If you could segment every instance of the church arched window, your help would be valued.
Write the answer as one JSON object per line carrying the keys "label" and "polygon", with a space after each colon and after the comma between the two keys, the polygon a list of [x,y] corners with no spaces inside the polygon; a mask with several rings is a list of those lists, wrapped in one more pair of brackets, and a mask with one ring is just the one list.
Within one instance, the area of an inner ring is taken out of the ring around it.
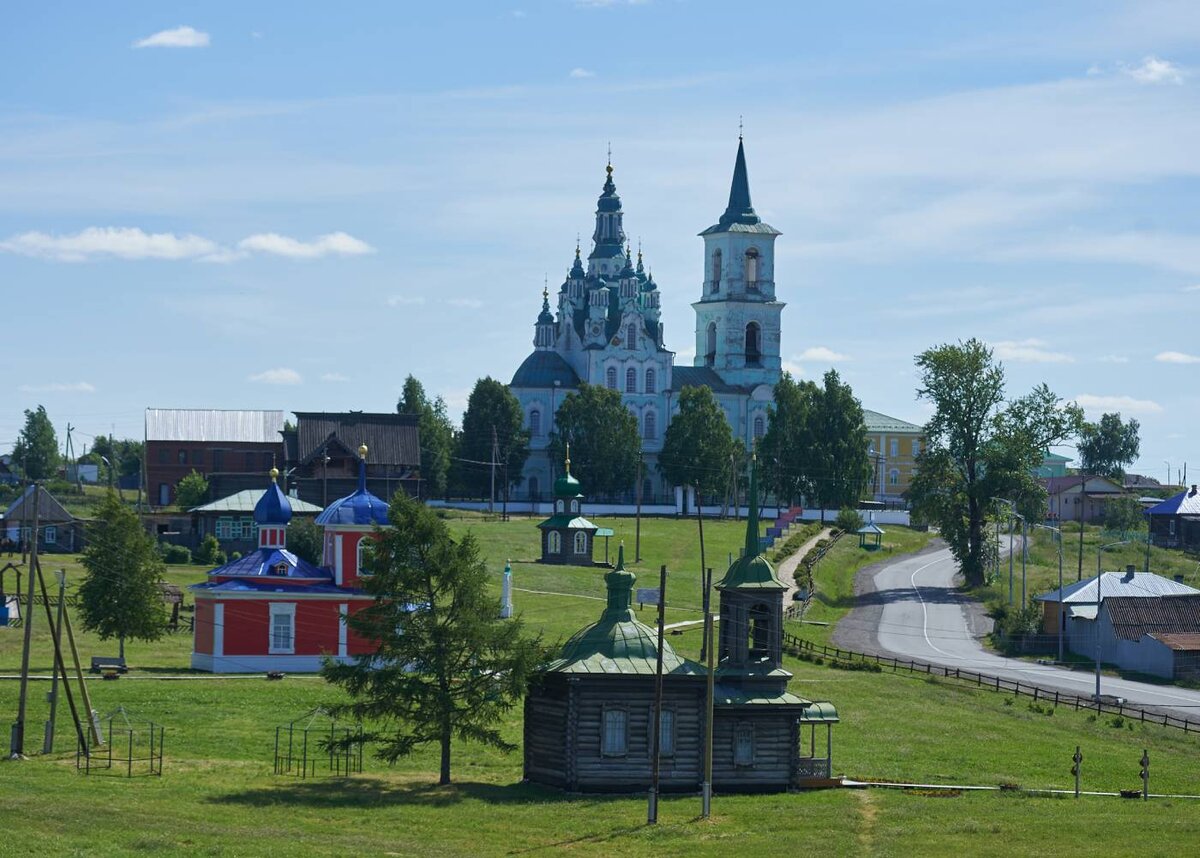
{"label": "church arched window", "polygon": [[753,425],[753,436],[755,439],[759,439],[763,437],[765,433],[765,422],[762,416],[759,415],[754,418]]}
{"label": "church arched window", "polygon": [[722,260],[722,251],[719,249],[715,249],[712,255],[712,266],[711,289],[711,293],[717,293],[720,287]]}
{"label": "church arched window", "polygon": [[628,349],[637,349],[637,331],[636,324],[632,323],[627,325],[626,334],[626,345]]}
{"label": "church arched window", "polygon": [[745,357],[747,365],[758,366],[761,362],[761,329],[757,322],[750,322],[745,329]]}
{"label": "church arched window", "polygon": [[705,361],[708,366],[712,366],[715,362],[715,357],[717,338],[717,327],[715,322],[710,322],[707,328],[706,334]]}
{"label": "church arched window", "polygon": [[657,430],[657,422],[656,413],[652,410],[645,413],[643,420],[643,439],[652,440],[656,438]]}
{"label": "church arched window", "polygon": [[529,426],[530,432],[533,437],[540,437],[541,433],[541,415],[540,410],[535,409],[530,411],[529,416]]}
{"label": "church arched window", "polygon": [[612,390],[617,390],[617,368],[609,366],[606,371],[606,386]]}
{"label": "church arched window", "polygon": [[656,392],[656,380],[655,371],[652,367],[645,370],[645,379],[644,392],[648,394],[652,394]]}
{"label": "church arched window", "polygon": [[574,534],[574,553],[578,555],[583,555],[587,553],[587,533],[579,531]]}
{"label": "church arched window", "polygon": [[528,481],[528,492],[531,500],[536,501],[539,499],[540,489],[539,481],[537,476],[531,476]]}
{"label": "church arched window", "polygon": [[746,285],[748,290],[758,290],[759,268],[759,255],[757,249],[751,248],[746,251],[745,258],[745,275]]}
{"label": "church arched window", "polygon": [[551,554],[558,554],[562,553],[561,534],[557,531],[549,531],[547,538],[547,552]]}
{"label": "church arched window", "polygon": [[632,368],[626,369],[625,382],[625,393],[636,393],[636,370]]}

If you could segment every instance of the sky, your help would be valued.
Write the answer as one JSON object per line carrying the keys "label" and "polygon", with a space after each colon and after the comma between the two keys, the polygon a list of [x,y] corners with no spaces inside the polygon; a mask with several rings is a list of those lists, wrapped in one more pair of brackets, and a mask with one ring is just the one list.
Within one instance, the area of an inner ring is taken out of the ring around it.
{"label": "sky", "polygon": [[0,449],[11,447],[27,409],[44,403],[61,436],[70,422],[78,447],[100,433],[141,438],[145,407],[392,410],[406,374],[414,374],[458,416],[477,377],[508,379],[529,351],[544,282],[554,291],[570,266],[577,234],[589,238],[609,144],[628,234],[641,245],[661,291],[666,345],[690,365],[704,254],[698,234],[724,211],[741,121],[757,212],[783,233],[776,245],[785,368],[807,379],[836,367],[868,408],[920,423],[931,411],[917,396],[913,356],[934,345],[977,336],[994,347],[1014,398],[1042,381],[1095,417],[1112,410],[1141,421],[1141,472],[1161,479],[1188,460],[1200,472],[1200,7],[1193,2],[848,3],[544,0],[508,3],[41,3],[7,7],[0,33],[0,273],[7,361],[0,412]]}

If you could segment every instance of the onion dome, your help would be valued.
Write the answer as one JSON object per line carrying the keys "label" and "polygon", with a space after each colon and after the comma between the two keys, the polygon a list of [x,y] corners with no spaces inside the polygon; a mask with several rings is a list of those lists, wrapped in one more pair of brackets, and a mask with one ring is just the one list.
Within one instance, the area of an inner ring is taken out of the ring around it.
{"label": "onion dome", "polygon": [[631,279],[635,278],[635,271],[632,260],[631,251],[627,243],[625,250],[625,259],[624,266],[618,276],[623,279]]}
{"label": "onion dome", "polygon": [[581,280],[585,278],[586,273],[581,260],[581,250],[577,241],[573,265],[568,276],[572,279]]}
{"label": "onion dome", "polygon": [[566,448],[566,452],[564,473],[555,482],[553,491],[556,498],[582,498],[581,483],[570,474],[569,443]]}
{"label": "onion dome", "polygon": [[548,300],[548,289],[544,286],[543,293],[543,303],[542,308],[537,320],[538,325],[554,324],[554,319],[550,310],[550,306]]}
{"label": "onion dome", "polygon": [[602,193],[598,201],[598,210],[601,212],[615,212],[620,210],[621,206],[620,199],[616,192],[615,185],[612,178],[613,168],[611,162],[606,165],[606,180],[603,186]]}
{"label": "onion dome", "polygon": [[388,504],[367,490],[366,481],[366,467],[367,447],[364,445],[359,448],[360,464],[358,486],[355,493],[335,501],[316,518],[315,523],[322,526],[335,525],[383,526],[388,524]]}
{"label": "onion dome", "polygon": [[723,590],[747,589],[786,590],[787,586],[781,582],[772,566],[761,551],[759,540],[759,516],[757,482],[757,463],[755,455],[752,461],[748,504],[747,527],[743,554],[729,568],[721,582],[717,584],[717,588]]}
{"label": "onion dome", "polygon": [[292,516],[292,508],[288,498],[280,488],[277,482],[279,471],[273,467],[270,472],[271,481],[269,486],[254,508],[253,519],[259,525],[270,525],[287,526]]}

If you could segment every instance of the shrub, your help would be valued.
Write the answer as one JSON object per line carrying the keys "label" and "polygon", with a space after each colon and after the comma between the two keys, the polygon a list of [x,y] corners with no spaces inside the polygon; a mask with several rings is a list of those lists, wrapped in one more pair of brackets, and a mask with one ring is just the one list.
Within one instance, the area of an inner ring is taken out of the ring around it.
{"label": "shrub", "polygon": [[188,509],[203,504],[207,500],[209,491],[209,484],[203,475],[194,470],[179,481],[176,487],[176,504],[183,509]]}
{"label": "shrub", "polygon": [[848,507],[844,507],[839,512],[836,521],[836,526],[841,530],[845,532],[854,532],[863,526],[863,519],[859,512],[855,509]]}
{"label": "shrub", "polygon": [[160,545],[160,549],[164,562],[168,564],[181,565],[185,565],[191,563],[191,553],[186,547],[172,544]]}
{"label": "shrub", "polygon": [[795,554],[803,544],[820,531],[820,524],[815,522],[806,524],[790,534],[786,540],[775,549],[770,558],[772,563],[777,564]]}
{"label": "shrub", "polygon": [[210,534],[201,541],[200,545],[192,554],[194,564],[201,565],[215,566],[223,564],[226,560],[224,552],[220,550],[220,546],[216,537]]}

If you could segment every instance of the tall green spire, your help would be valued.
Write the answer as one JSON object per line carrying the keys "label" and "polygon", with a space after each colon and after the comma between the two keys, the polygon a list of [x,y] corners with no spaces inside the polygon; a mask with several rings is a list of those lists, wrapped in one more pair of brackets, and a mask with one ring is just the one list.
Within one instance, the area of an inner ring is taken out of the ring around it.
{"label": "tall green spire", "polygon": [[749,494],[746,536],[743,554],[732,563],[723,579],[717,585],[718,589],[726,590],[743,589],[788,590],[787,585],[781,582],[772,566],[761,551],[759,541],[759,516],[756,455],[752,459]]}
{"label": "tall green spire", "polygon": [[757,480],[757,456],[754,452],[752,456],[748,502],[747,526],[744,555],[746,557],[753,557],[760,553],[759,542],[759,518]]}
{"label": "tall green spire", "polygon": [[727,227],[735,223],[748,225],[759,224],[761,220],[754,211],[751,201],[743,142],[740,136],[727,208],[718,223]]}

